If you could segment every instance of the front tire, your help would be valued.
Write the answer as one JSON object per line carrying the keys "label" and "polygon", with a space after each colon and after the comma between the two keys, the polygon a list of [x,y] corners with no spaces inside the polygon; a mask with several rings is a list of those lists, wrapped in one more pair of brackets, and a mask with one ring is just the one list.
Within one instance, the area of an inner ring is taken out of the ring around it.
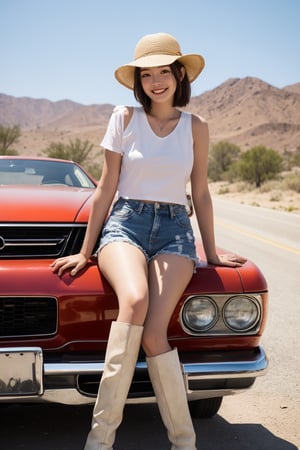
{"label": "front tire", "polygon": [[214,416],[218,411],[221,405],[223,398],[224,397],[214,397],[216,398],[212,398],[190,401],[189,403],[189,407],[192,418],[210,418]]}

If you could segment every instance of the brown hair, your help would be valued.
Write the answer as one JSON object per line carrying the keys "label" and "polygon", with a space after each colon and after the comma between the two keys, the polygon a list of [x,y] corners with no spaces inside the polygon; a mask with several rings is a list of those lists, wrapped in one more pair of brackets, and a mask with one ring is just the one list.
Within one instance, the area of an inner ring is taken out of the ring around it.
{"label": "brown hair", "polygon": [[[170,65],[171,70],[175,78],[177,83],[177,87],[174,95],[173,106],[176,107],[184,107],[189,103],[191,95],[191,85],[188,78],[186,71],[184,76],[182,80],[181,79],[182,73],[180,68],[185,67],[178,61],[176,61]],[[138,66],[137,68],[136,66],[134,74],[134,94],[135,98],[143,107],[146,113],[149,113],[151,108],[151,100],[145,93],[142,87],[140,74],[141,70]]]}

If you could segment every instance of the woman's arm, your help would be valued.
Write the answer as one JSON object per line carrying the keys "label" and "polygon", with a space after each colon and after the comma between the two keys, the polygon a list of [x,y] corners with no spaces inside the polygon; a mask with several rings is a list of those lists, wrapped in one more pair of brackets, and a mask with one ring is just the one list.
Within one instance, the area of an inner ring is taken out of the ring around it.
{"label": "woman's arm", "polygon": [[55,260],[50,266],[53,272],[57,272],[60,277],[66,270],[71,270],[71,275],[74,276],[85,266],[92,253],[100,233],[102,227],[112,202],[115,195],[118,183],[122,157],[121,154],[111,151],[106,150],[101,178],[93,196],[93,199],[86,232],[82,247],[78,254],[72,255]]}
{"label": "woman's arm", "polygon": [[208,125],[205,120],[197,116],[193,115],[192,120],[192,125],[194,144],[194,162],[191,177],[191,181],[192,197],[198,224],[202,239],[203,245],[207,260],[210,264],[237,266],[242,264],[247,260],[237,255],[217,255],[215,241],[214,228],[213,209],[212,202],[208,186],[207,174],[208,164],[209,134]]}
{"label": "woman's arm", "polygon": [[81,253],[88,259],[90,258],[102,227],[112,202],[116,192],[119,176],[122,156],[118,153],[106,150],[105,152],[104,163],[101,177],[99,183],[93,196],[93,201],[91,207],[87,229],[80,253]]}

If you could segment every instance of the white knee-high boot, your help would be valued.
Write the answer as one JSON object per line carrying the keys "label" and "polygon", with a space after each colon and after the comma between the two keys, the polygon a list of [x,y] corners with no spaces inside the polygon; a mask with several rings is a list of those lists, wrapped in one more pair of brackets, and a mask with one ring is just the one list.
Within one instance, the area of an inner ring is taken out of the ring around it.
{"label": "white knee-high boot", "polygon": [[85,450],[112,450],[115,437],[116,431],[122,420],[124,407],[132,379],[140,347],[143,330],[143,326],[134,325],[118,322],[112,322],[105,358],[105,366],[99,388],[97,399],[94,407],[92,425],[85,446]]}
{"label": "white knee-high boot", "polygon": [[152,357],[147,357],[147,362],[149,374],[156,397],[162,419],[167,429],[169,439],[172,444],[172,450],[196,450],[196,438],[189,410],[188,405],[181,366],[176,348],[166,353]]}

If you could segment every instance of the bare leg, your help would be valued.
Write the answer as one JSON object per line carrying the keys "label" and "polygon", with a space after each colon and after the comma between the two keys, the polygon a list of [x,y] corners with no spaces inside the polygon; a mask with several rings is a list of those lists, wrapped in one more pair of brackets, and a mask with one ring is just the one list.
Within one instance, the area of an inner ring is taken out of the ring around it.
{"label": "bare leg", "polygon": [[160,255],[149,265],[149,306],[143,336],[143,346],[146,352],[148,369],[162,419],[166,427],[169,439],[172,444],[172,450],[196,450],[195,434],[189,411],[182,369],[177,353],[177,349],[171,350],[167,338],[167,330],[170,318],[176,305],[186,286],[190,280],[193,272],[193,262],[183,257],[175,255]]}
{"label": "bare leg", "polygon": [[104,247],[98,257],[99,266],[101,271],[113,288],[118,298],[119,306],[119,310],[118,321],[139,325],[143,324],[146,316],[148,305],[148,271],[147,262],[145,257],[141,250],[131,244],[123,242],[114,242]]}
{"label": "bare leg", "polygon": [[181,256],[168,254],[163,254],[158,256],[149,263],[149,305],[146,320],[144,326],[143,342],[142,343],[147,356],[154,356],[169,351],[170,347],[167,338],[167,329],[172,314],[181,295],[192,277],[194,266],[193,262],[187,258]]}
{"label": "bare leg", "polygon": [[93,414],[92,426],[87,439],[85,450],[112,450],[115,438],[116,429],[122,421],[123,411],[135,368],[142,337],[144,320],[146,315],[148,304],[148,273],[146,260],[142,252],[131,244],[116,242],[107,245],[100,253],[98,258],[101,271],[110,283],[118,296],[119,306],[118,320],[112,323],[106,353],[104,371],[101,380]]}

